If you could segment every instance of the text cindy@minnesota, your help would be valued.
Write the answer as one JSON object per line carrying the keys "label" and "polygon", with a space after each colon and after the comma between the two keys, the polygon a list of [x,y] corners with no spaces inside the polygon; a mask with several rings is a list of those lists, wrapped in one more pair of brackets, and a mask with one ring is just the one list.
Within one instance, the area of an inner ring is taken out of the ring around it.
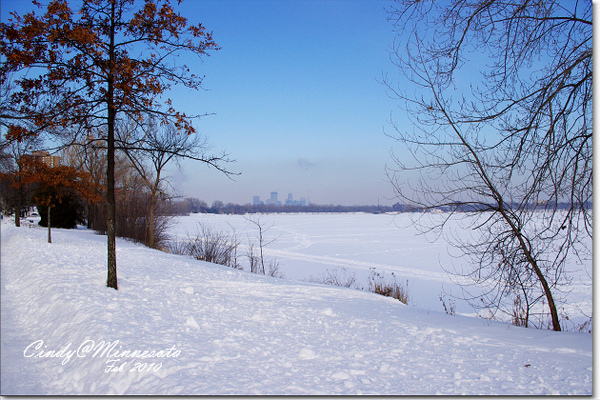
{"label": "text cindy@minnesota", "polygon": [[[103,358],[110,359],[107,363],[112,365],[108,367],[106,372],[117,371],[122,371],[127,361],[118,367],[114,364],[124,358],[129,359],[177,358],[181,353],[174,345],[165,350],[129,350],[123,349],[118,340],[112,342],[108,341],[102,341],[86,340],[79,345],[76,349],[71,349],[72,343],[58,350],[48,350],[43,340],[36,340],[26,347],[23,353],[24,357],[31,358],[62,358],[61,364],[65,365],[75,356],[82,358],[90,357],[95,358]],[[138,370],[143,370],[138,367]]]}

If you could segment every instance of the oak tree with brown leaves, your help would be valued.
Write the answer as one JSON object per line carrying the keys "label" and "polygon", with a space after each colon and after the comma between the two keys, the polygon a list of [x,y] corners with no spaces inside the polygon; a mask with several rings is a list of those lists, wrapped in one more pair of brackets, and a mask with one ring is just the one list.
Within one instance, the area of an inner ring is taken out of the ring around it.
{"label": "oak tree with brown leaves", "polygon": [[[52,221],[51,216],[52,208],[56,207],[62,203],[70,201],[74,199],[80,199],[94,203],[100,201],[100,197],[97,189],[91,178],[91,175],[74,167],[63,165],[52,167],[47,165],[35,157],[23,157],[21,161],[23,168],[26,172],[23,178],[23,183],[37,185],[37,190],[33,197],[35,202],[40,210],[40,214],[43,221],[45,214],[48,231],[48,243],[52,243],[51,234]],[[42,207],[45,208],[45,213],[42,212]]]}
{"label": "oak tree with brown leaves", "polygon": [[179,112],[163,94],[174,85],[181,85],[193,89],[200,89],[202,78],[193,74],[186,65],[174,63],[174,56],[186,52],[200,57],[218,48],[211,35],[201,24],[191,26],[186,18],[175,11],[169,0],[147,0],[143,2],[131,0],[83,0],[79,11],[73,11],[66,0],[52,0],[41,15],[32,12],[22,16],[14,14],[9,22],[0,24],[0,50],[3,60],[0,70],[0,86],[6,87],[11,79],[11,91],[2,110],[3,125],[7,127],[6,139],[19,140],[26,136],[47,133],[59,135],[68,129],[74,137],[80,137],[101,127],[106,130],[107,184],[108,287],[117,289],[115,237],[115,201],[114,178],[115,129],[117,122],[126,118],[142,125],[151,116],[162,124],[172,124],[182,134],[194,134],[192,121],[195,116]]}

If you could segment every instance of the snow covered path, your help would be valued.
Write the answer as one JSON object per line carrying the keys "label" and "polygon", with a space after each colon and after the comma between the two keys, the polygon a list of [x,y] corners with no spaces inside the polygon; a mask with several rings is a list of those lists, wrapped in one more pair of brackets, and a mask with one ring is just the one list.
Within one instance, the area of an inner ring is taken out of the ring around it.
{"label": "snow covered path", "polygon": [[36,227],[15,229],[5,220],[1,227],[2,394],[394,394],[592,394],[592,335],[524,329],[483,320],[424,311],[376,294],[265,277],[155,251],[121,240],[117,241],[119,291],[106,288],[106,238],[85,230],[53,230],[53,244],[46,243],[46,231]]}

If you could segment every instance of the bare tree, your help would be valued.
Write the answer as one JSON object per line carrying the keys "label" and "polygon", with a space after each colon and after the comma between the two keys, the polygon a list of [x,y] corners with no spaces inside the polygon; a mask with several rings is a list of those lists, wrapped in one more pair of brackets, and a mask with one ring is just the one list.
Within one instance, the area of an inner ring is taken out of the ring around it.
{"label": "bare tree", "polygon": [[[414,162],[409,163],[402,157],[394,155],[395,167],[389,175],[400,198],[427,209],[442,208],[451,211],[446,218],[424,228],[443,228],[454,212],[463,211],[473,214],[473,227],[477,229],[475,241],[457,241],[462,250],[476,260],[474,271],[463,273],[487,288],[484,305],[505,309],[508,298],[518,298],[520,302],[508,301],[509,305],[523,308],[526,321],[534,306],[545,303],[550,311],[553,330],[561,330],[554,293],[561,285],[569,282],[566,265],[569,256],[580,257],[586,249],[578,244],[584,236],[591,235],[592,220],[589,209],[592,193],[592,127],[591,123],[592,63],[591,2],[569,2],[569,8],[557,1],[532,2],[484,1],[447,3],[405,0],[396,2],[388,14],[399,32],[391,58],[405,78],[399,84],[386,77],[385,82],[392,95],[404,101],[405,116],[412,124],[412,130],[393,120],[395,132],[392,136],[408,148]],[[411,184],[408,175],[418,178],[417,184]]]}
{"label": "bare tree", "polygon": [[[267,274],[267,269],[265,263],[265,258],[264,251],[265,247],[271,244],[277,240],[279,236],[268,240],[265,236],[269,229],[273,227],[273,224],[267,226],[262,222],[260,217],[244,217],[248,222],[258,230],[257,239],[258,237],[258,256],[256,253],[255,255],[254,244],[250,239],[249,242],[247,254],[249,259],[251,272],[261,274]],[[279,271],[279,265],[276,260],[272,260],[269,264],[268,274],[275,277],[282,277],[282,275]]]}
{"label": "bare tree", "polygon": [[229,176],[234,174],[221,166],[221,162],[230,162],[225,153],[218,155],[207,155],[208,146],[207,141],[196,134],[186,135],[178,134],[176,127],[172,124],[160,127],[152,122],[144,127],[137,127],[133,124],[123,125],[117,131],[117,148],[123,151],[150,191],[149,214],[147,232],[147,245],[155,248],[155,211],[159,194],[165,193],[164,185],[166,178],[163,174],[165,167],[172,161],[177,162],[181,159],[188,159],[202,162],[220,171]]}
{"label": "bare tree", "polygon": [[[106,147],[102,138],[101,129],[97,131],[89,134],[85,137],[74,138],[69,145],[62,150],[62,159],[65,164],[86,171],[90,176],[99,195],[105,197],[107,160],[106,157]],[[87,207],[87,227],[99,231],[106,232],[106,211],[100,211],[106,208],[106,204],[88,202]],[[103,228],[99,228],[99,223]],[[103,218],[99,215],[102,214]]]}

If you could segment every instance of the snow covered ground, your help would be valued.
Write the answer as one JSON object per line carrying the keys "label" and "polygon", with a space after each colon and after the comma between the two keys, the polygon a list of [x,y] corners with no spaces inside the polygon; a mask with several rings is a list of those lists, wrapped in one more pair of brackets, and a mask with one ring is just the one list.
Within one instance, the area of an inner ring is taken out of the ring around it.
{"label": "snow covered ground", "polygon": [[[177,219],[168,233],[175,239],[184,239],[190,234],[194,234],[200,222],[214,230],[235,233],[240,241],[240,260],[243,265],[248,264],[245,247],[251,240],[256,246],[258,232],[255,225],[249,222],[247,218],[259,219],[263,228],[268,228],[265,234],[266,243],[275,240],[265,248],[266,260],[277,259],[281,270],[288,279],[305,281],[323,276],[328,271],[344,271],[347,277],[355,274],[358,284],[366,286],[369,274],[373,269],[391,281],[393,272],[398,282],[405,283],[408,279],[409,305],[430,310],[443,311],[440,293],[448,305],[449,300],[454,303],[457,313],[473,316],[477,314],[467,302],[460,300],[463,295],[461,288],[456,282],[459,278],[446,272],[462,268],[469,269],[468,260],[456,257],[458,251],[439,235],[419,235],[412,222],[417,215],[406,213],[397,214],[333,213],[329,214],[292,214],[234,215],[195,214]],[[572,280],[568,293],[554,292],[561,314],[570,318],[563,321],[565,328],[573,330],[587,321],[592,313],[592,257],[582,263],[572,260],[567,271]],[[473,231],[461,227],[463,215],[448,221],[447,230],[462,236],[470,235]],[[593,242],[589,239],[583,244],[591,249]],[[468,288],[473,294],[479,288]]]}
{"label": "snow covered ground", "polygon": [[[592,394],[592,334],[527,329],[476,318],[449,315],[421,306],[406,306],[396,300],[361,291],[262,276],[155,251],[121,240],[117,240],[119,291],[106,288],[106,238],[86,230],[53,230],[53,244],[46,243],[46,231],[36,226],[16,228],[5,218],[1,226],[1,394],[442,394]],[[356,263],[390,265],[385,259],[386,242],[361,258],[360,238],[356,238],[355,255],[322,253],[334,236],[327,233],[333,222],[323,222],[316,228],[325,238],[319,245],[310,234],[286,242],[282,235],[273,249],[291,276],[292,252],[307,248],[307,260],[344,266],[353,259]],[[415,245],[412,251],[394,250],[398,268],[408,266],[427,250]],[[271,229],[293,230],[295,226],[279,223]],[[353,240],[349,231],[345,244]],[[438,276],[427,271],[426,278]]]}

